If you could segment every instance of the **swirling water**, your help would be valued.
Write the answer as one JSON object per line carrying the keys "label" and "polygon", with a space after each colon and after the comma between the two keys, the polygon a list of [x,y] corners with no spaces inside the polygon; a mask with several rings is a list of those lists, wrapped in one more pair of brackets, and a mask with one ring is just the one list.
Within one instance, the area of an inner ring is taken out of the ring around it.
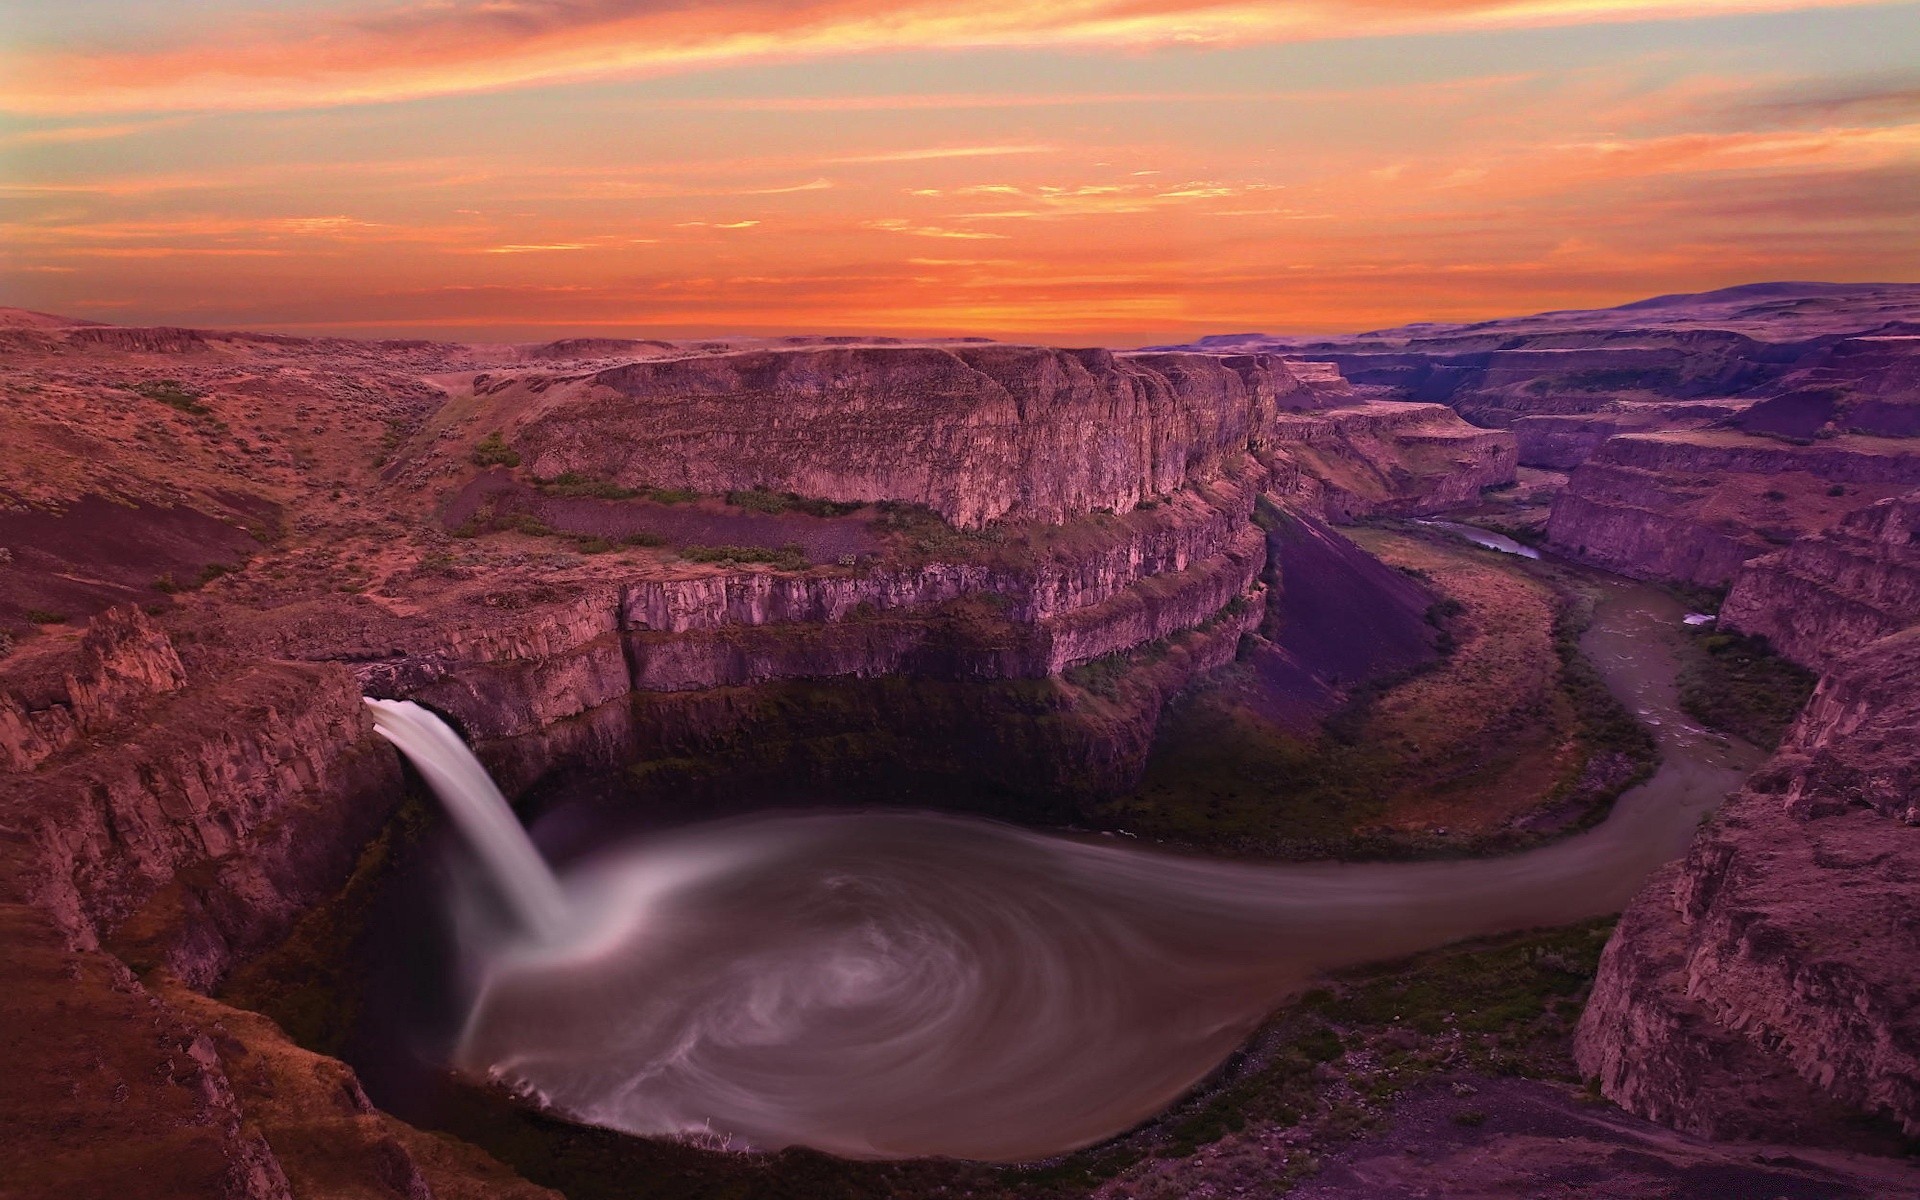
{"label": "swirling water", "polygon": [[942,1155],[1007,1162],[1046,1156],[1112,1136],[1164,1107],[1212,1069],[1274,1006],[1319,972],[1499,931],[1569,922],[1618,909],[1653,868],[1679,853],[1697,822],[1753,763],[1751,752],[1712,741],[1674,718],[1669,601],[1646,588],[1610,584],[1586,647],[1617,692],[1657,723],[1664,765],[1593,831],[1539,850],[1502,859],[1413,863],[1252,865],[1173,856],[1101,839],[1069,839],[968,818],[894,812],[767,815],[696,826],[585,856],[562,872],[563,915],[544,937],[472,917],[461,924],[475,987],[453,1058],[460,1069],[501,1079],[578,1121],[641,1134],[695,1133],[742,1148],[803,1144],[850,1157]]}

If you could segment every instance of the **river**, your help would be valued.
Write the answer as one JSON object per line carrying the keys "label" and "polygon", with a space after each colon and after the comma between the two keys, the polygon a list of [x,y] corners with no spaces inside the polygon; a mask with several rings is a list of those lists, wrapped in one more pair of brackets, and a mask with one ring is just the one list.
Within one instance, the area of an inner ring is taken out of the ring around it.
{"label": "river", "polygon": [[976,819],[900,811],[763,815],[696,826],[590,854],[562,872],[569,921],[561,935],[540,941],[471,917],[464,922],[467,964],[477,983],[454,1057],[461,1068],[499,1080],[577,1120],[639,1134],[694,1134],[713,1144],[767,1149],[800,1143],[852,1158],[947,1156],[1009,1162],[1049,1156],[1109,1137],[1160,1111],[1207,1074],[1278,1005],[1320,973],[1478,936],[1572,922],[1619,910],[1654,868],[1681,853],[1700,819],[1758,763],[1758,752],[1708,736],[1683,718],[1675,691],[1680,605],[1646,585],[1602,577],[1584,647],[1613,690],[1655,728],[1663,758],[1655,776],[1624,795],[1599,827],[1541,849],[1504,858],[1406,863],[1259,865],[1176,856],[1099,839],[1070,839]]}

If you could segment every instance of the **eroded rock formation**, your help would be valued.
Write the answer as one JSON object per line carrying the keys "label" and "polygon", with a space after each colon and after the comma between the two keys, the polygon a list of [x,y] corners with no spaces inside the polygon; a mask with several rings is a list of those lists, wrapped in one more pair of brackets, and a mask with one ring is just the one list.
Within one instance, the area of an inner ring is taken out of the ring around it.
{"label": "eroded rock formation", "polygon": [[1683,861],[1659,871],[1627,912],[1609,946],[1575,1044],[1579,1063],[1609,1097],[1638,1113],[1704,1136],[1872,1143],[1872,1120],[1911,1137],[1920,1133],[1920,993],[1910,968],[1920,947],[1920,749],[1912,735],[1920,714],[1920,630],[1908,630],[1844,657],[1827,677],[1778,754],[1706,827]]}

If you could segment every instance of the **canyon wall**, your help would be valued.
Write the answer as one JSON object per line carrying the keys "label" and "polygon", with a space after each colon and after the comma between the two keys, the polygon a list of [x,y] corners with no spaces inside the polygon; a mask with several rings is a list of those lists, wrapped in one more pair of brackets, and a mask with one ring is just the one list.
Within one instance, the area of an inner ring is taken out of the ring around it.
{"label": "canyon wall", "polygon": [[1838,523],[1848,513],[1920,485],[1920,456],[1907,454],[1903,443],[1871,438],[1839,437],[1802,446],[1732,432],[1704,431],[1622,435],[1610,439],[1571,475],[1566,490],[1556,499],[1546,528],[1551,544],[1564,553],[1634,577],[1717,587],[1730,584],[1745,562]]}
{"label": "canyon wall", "polygon": [[1737,575],[1720,613],[1721,626],[1766,638],[1776,650],[1800,664],[1824,671],[1847,652],[1920,622],[1920,555],[1913,544],[1920,527],[1920,493],[1908,493],[1851,513],[1831,530],[1795,542],[1785,549],[1748,561]]}
{"label": "canyon wall", "polygon": [[1920,717],[1920,628],[1886,638],[1839,660],[1773,760],[1710,821],[1683,860],[1658,872],[1627,911],[1607,949],[1575,1043],[1580,1068],[1622,1107],[1702,1136],[1888,1146],[1873,1125],[1920,1136],[1920,991],[1911,968],[1920,953],[1920,745],[1912,736]]}
{"label": "canyon wall", "polygon": [[1344,388],[1321,369],[1296,373],[1277,357],[1115,353],[988,344],[762,351],[631,363],[580,377],[512,374],[475,379],[475,402],[496,419],[531,471],[546,477],[571,472],[632,487],[685,488],[708,494],[761,487],[838,501],[901,501],[925,504],[959,527],[975,527],[997,519],[1058,522],[1101,510],[1121,511],[1216,473],[1267,436],[1280,413],[1339,402]]}
{"label": "canyon wall", "polygon": [[1516,449],[1512,434],[1469,426],[1444,405],[1378,402],[1277,417],[1254,451],[1272,475],[1271,492],[1295,508],[1317,512],[1333,522],[1346,522],[1377,514],[1409,515],[1436,512],[1473,503],[1483,489],[1513,482],[1516,475]]}

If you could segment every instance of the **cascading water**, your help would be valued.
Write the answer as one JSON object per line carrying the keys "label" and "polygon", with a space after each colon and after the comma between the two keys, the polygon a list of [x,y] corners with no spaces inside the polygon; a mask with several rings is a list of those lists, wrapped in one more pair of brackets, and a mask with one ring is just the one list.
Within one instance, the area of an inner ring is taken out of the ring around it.
{"label": "cascading water", "polygon": [[1508,859],[1410,863],[1259,865],[1200,860],[933,814],[841,813],[763,816],[699,826],[581,858],[557,885],[497,793],[450,729],[410,704],[376,703],[376,721],[424,770],[541,938],[469,922],[460,935],[474,987],[453,1057],[457,1068],[506,1083],[578,1121],[639,1134],[687,1134],[765,1150],[799,1143],[851,1157],[949,1156],[1009,1162],[1044,1157],[1112,1136],[1165,1107],[1220,1062],[1273,1007],[1317,973],[1490,933],[1573,921],[1617,910],[1652,869],[1681,851],[1694,825],[1755,760],[1704,737],[1680,720],[1662,632],[1679,621],[1671,600],[1625,585],[1603,603],[1587,648],[1616,691],[1655,723],[1667,759],[1654,780],[1622,798],[1605,824],[1579,837]]}
{"label": "cascading water", "polygon": [[433,713],[412,702],[366,698],[377,732],[395,745],[416,766],[474,850],[502,894],[526,929],[537,937],[551,937],[559,932],[568,910],[558,881],[485,769],[451,728]]}

